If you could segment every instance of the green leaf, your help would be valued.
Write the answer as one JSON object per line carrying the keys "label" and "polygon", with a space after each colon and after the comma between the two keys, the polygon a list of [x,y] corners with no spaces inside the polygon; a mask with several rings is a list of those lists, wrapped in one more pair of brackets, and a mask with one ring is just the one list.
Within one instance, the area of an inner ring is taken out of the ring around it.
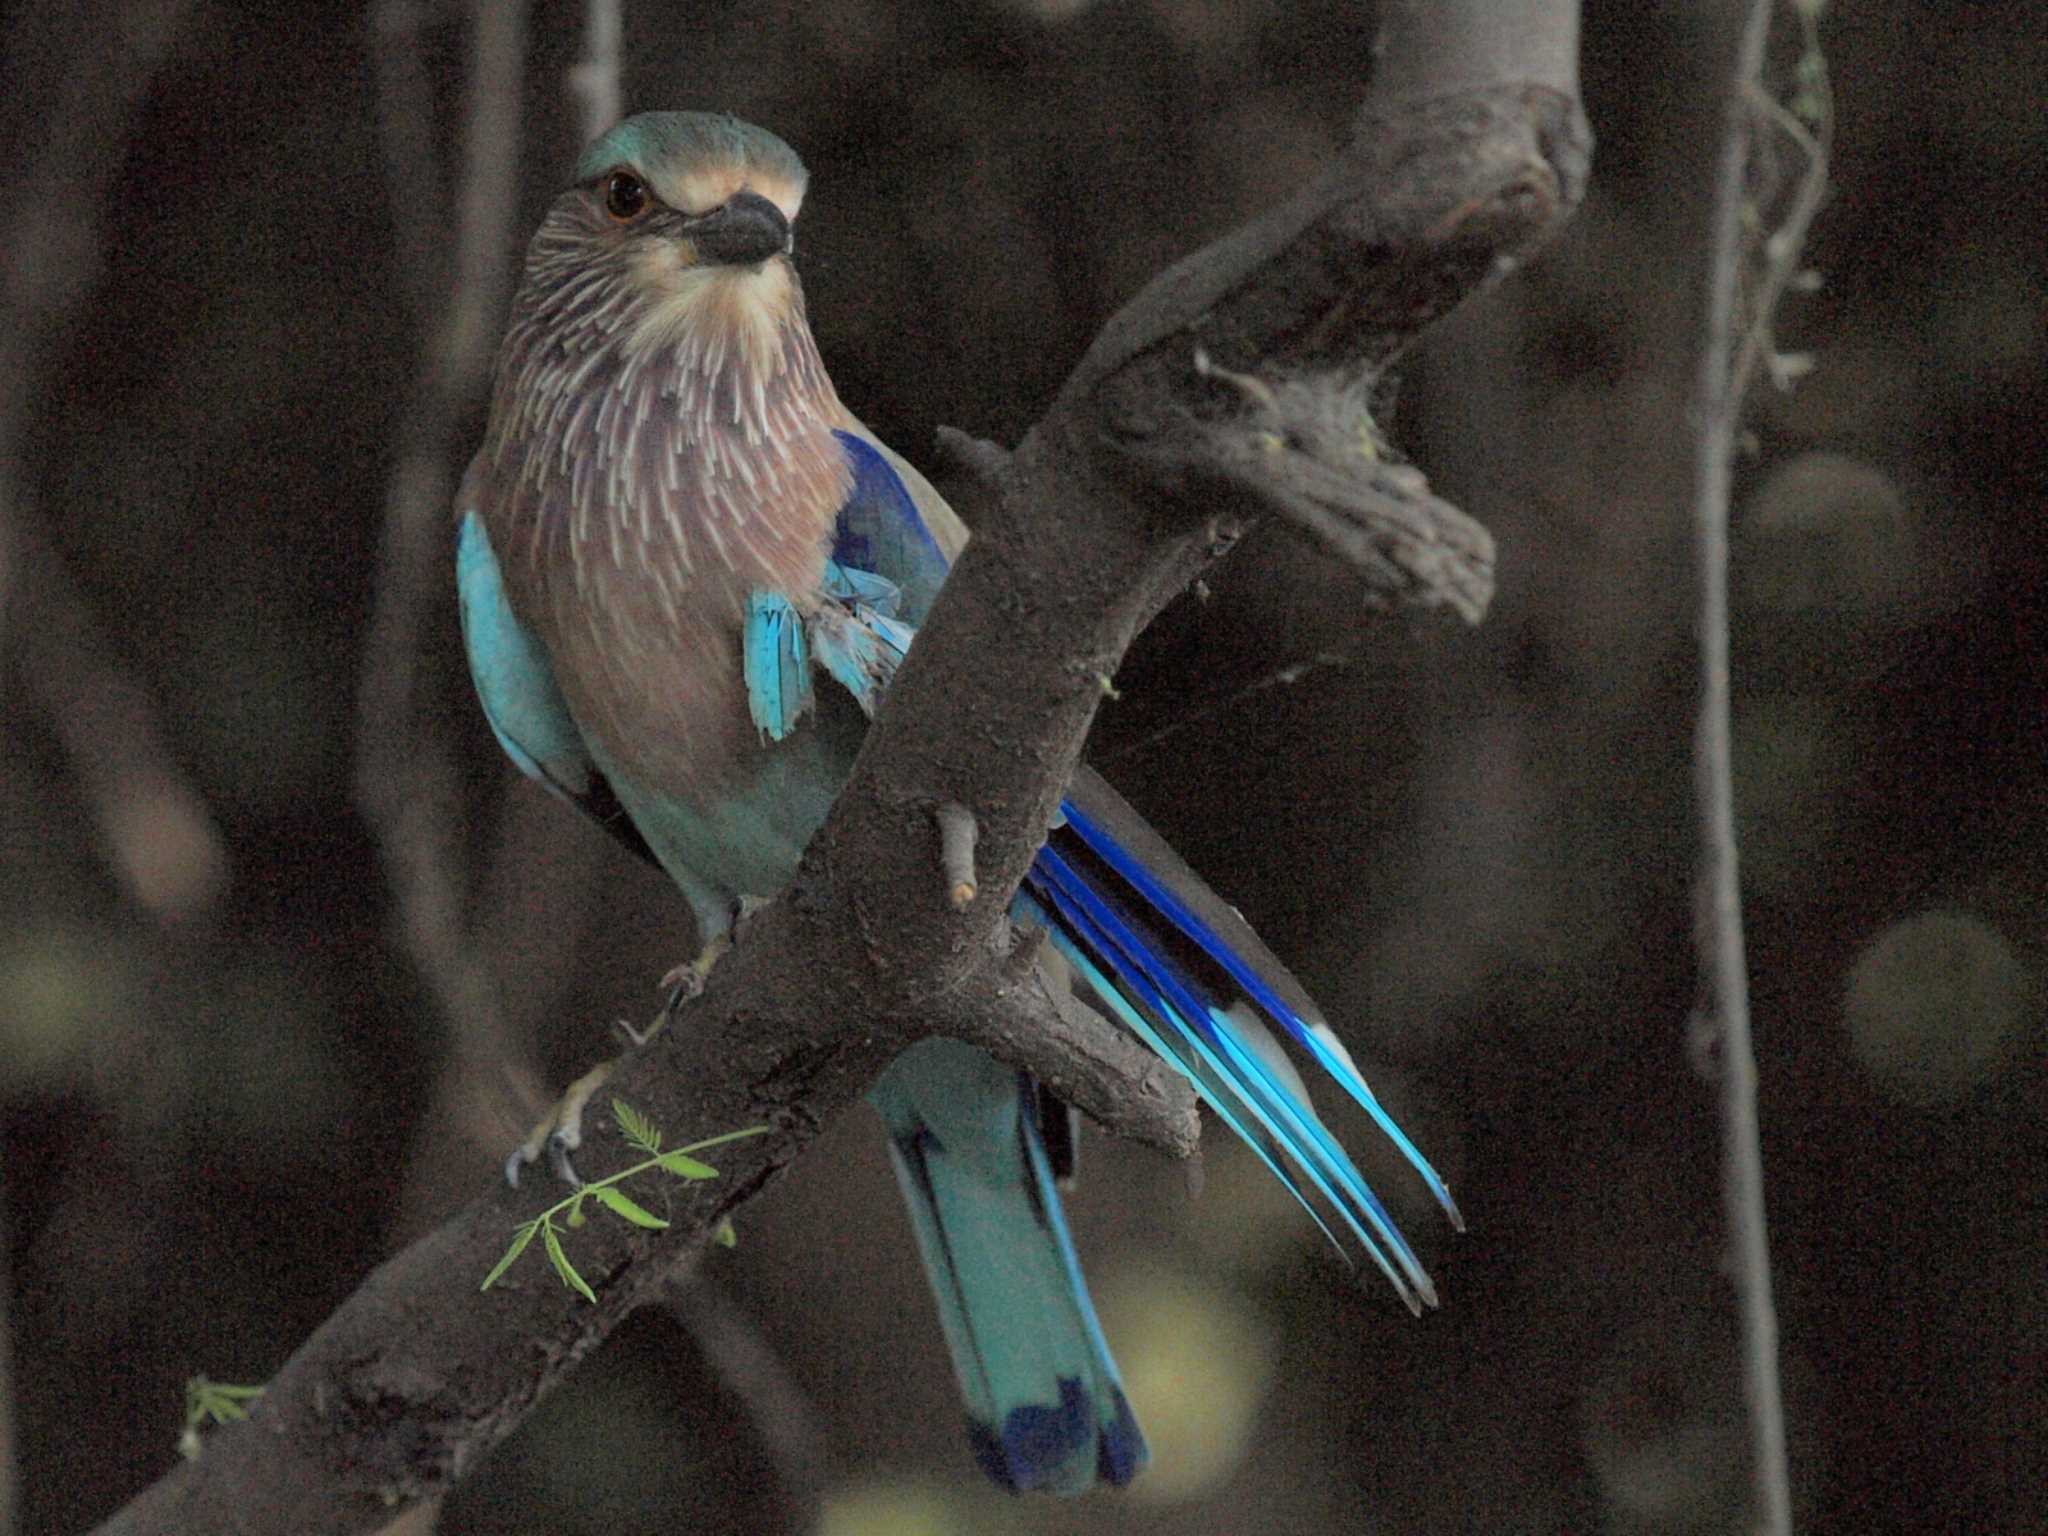
{"label": "green leaf", "polygon": [[658,1165],[665,1170],[680,1177],[691,1180],[704,1180],[718,1177],[716,1169],[680,1151],[661,1154],[657,1160]]}
{"label": "green leaf", "polygon": [[720,1222],[713,1234],[713,1240],[720,1246],[730,1249],[737,1248],[737,1234],[732,1220],[728,1218]]}
{"label": "green leaf", "polygon": [[547,1253],[563,1283],[579,1293],[588,1301],[595,1305],[597,1297],[570,1262],[562,1245],[557,1230],[549,1223],[543,1227],[543,1237]]}
{"label": "green leaf", "polygon": [[203,1425],[245,1421],[249,1415],[243,1405],[261,1397],[266,1389],[261,1385],[239,1385],[212,1381],[202,1374],[187,1380],[184,1435],[193,1442],[188,1446],[181,1444],[181,1450],[189,1457],[196,1456],[198,1430]]}
{"label": "green leaf", "polygon": [[594,1196],[606,1207],[635,1226],[651,1230],[665,1229],[670,1225],[668,1221],[651,1213],[634,1201],[615,1186],[601,1185],[593,1189]]}
{"label": "green leaf", "polygon": [[540,1227],[538,1220],[521,1225],[508,1248],[483,1280],[479,1290],[487,1291],[504,1275],[530,1244]]}
{"label": "green leaf", "polygon": [[622,1132],[631,1143],[652,1155],[660,1152],[661,1133],[649,1119],[623,1100],[615,1097],[612,1101],[615,1116]]}

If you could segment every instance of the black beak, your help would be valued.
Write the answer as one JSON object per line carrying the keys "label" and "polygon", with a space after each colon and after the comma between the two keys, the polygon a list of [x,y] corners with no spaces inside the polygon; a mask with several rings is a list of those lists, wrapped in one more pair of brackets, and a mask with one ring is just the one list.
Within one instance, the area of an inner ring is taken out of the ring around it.
{"label": "black beak", "polygon": [[717,265],[754,266],[792,249],[791,225],[774,203],[756,193],[741,190],[719,208],[690,224],[687,233],[705,263]]}

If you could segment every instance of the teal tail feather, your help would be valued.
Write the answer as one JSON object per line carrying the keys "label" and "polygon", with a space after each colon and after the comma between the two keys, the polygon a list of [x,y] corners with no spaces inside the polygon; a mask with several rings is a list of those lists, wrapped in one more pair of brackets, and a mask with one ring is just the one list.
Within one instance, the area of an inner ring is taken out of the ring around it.
{"label": "teal tail feather", "polygon": [[1029,1077],[958,1041],[931,1040],[905,1051],[868,1095],[888,1126],[892,1156],[968,1410],[970,1439],[985,1473],[1011,1491],[1083,1492],[1099,1483],[1119,1486],[1132,1480],[1148,1457],[1086,1290],[1040,1137],[1037,1092]]}

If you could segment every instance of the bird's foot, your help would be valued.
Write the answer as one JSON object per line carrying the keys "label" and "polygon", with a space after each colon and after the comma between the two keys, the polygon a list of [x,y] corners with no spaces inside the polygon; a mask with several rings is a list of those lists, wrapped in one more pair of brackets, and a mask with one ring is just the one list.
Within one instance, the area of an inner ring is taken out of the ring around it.
{"label": "bird's foot", "polygon": [[[516,1188],[525,1169],[545,1157],[556,1179],[575,1188],[583,1183],[569,1156],[582,1144],[584,1113],[589,1102],[618,1065],[616,1059],[602,1062],[574,1082],[506,1159],[504,1171],[507,1182]],[[637,1029],[625,1020],[616,1021],[616,1029],[636,1048],[644,1045],[658,1034],[680,1007],[703,991],[710,975],[749,921],[768,904],[768,899],[742,896],[734,902],[728,927],[705,944],[694,958],[675,967],[659,983],[667,994],[663,1007],[647,1030]]]}
{"label": "bird's foot", "polygon": [[717,964],[730,951],[752,919],[769,905],[770,898],[741,895],[732,902],[727,928],[707,941],[694,958],[675,967],[663,976],[660,985],[667,995],[664,1005],[653,1026],[643,1034],[621,1023],[621,1027],[637,1046],[659,1031],[683,1004],[701,994]]}
{"label": "bird's foot", "polygon": [[733,947],[734,939],[731,930],[714,937],[703,946],[695,957],[674,967],[661,978],[660,986],[666,992],[666,999],[656,1021],[644,1034],[634,1036],[636,1045],[651,1037],[687,1002],[701,994],[719,960]]}
{"label": "bird's foot", "polygon": [[574,1168],[570,1155],[582,1145],[584,1113],[589,1101],[612,1073],[617,1063],[615,1059],[602,1062],[571,1084],[508,1157],[504,1166],[506,1181],[516,1189],[524,1169],[546,1157],[551,1171],[559,1181],[577,1188],[584,1182]]}

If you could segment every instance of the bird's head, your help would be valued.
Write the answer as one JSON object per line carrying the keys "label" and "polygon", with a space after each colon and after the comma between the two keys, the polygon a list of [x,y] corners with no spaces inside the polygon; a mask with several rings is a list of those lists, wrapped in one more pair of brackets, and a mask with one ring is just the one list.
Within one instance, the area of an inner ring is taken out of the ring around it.
{"label": "bird's head", "polygon": [[570,330],[590,327],[629,352],[654,351],[694,340],[719,352],[731,347],[766,365],[781,329],[802,319],[801,295],[789,257],[808,174],[797,154],[775,135],[728,115],[696,112],[655,112],[630,117],[594,142],[577,162],[574,183],[555,200],[530,252],[524,296]]}

